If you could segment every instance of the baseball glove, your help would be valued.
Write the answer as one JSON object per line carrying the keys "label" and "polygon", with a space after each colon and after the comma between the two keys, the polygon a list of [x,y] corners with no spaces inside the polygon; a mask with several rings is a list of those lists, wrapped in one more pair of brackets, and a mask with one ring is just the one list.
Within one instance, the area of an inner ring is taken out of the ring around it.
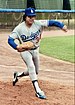
{"label": "baseball glove", "polygon": [[24,49],[27,50],[34,48],[34,43],[30,41],[26,41],[28,42],[25,42],[19,45],[20,46]]}

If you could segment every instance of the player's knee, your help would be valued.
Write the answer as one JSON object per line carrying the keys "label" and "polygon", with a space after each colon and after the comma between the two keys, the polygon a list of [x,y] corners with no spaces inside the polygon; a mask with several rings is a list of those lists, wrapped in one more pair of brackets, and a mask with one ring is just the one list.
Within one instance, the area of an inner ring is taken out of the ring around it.
{"label": "player's knee", "polygon": [[34,65],[31,65],[28,67],[29,71],[33,72],[34,70],[37,75],[38,75],[38,69],[37,71]]}

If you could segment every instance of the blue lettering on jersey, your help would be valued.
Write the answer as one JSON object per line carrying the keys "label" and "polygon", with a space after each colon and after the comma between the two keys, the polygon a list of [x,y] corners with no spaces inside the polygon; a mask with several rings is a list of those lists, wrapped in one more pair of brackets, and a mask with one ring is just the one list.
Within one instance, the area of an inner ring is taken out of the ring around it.
{"label": "blue lettering on jersey", "polygon": [[30,36],[22,35],[21,36],[21,37],[23,41],[24,42],[32,40],[36,40],[39,36],[40,38],[41,31],[39,29],[38,31],[34,33],[32,31]]}
{"label": "blue lettering on jersey", "polygon": [[26,40],[26,36],[25,35],[21,35],[21,38],[23,41]]}

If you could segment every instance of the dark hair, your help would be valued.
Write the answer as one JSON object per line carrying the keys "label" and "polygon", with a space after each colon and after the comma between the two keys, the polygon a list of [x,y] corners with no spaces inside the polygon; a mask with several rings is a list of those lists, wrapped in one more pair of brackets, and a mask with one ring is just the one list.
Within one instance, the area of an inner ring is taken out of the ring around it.
{"label": "dark hair", "polygon": [[26,15],[24,13],[23,17],[23,21],[26,21]]}

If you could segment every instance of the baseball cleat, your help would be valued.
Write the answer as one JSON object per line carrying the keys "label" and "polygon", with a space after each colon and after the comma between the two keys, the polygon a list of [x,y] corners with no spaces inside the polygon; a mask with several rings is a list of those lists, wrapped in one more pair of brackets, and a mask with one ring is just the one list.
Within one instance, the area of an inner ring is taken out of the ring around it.
{"label": "baseball cleat", "polygon": [[43,91],[42,91],[39,93],[40,92],[36,93],[36,96],[41,99],[46,99],[46,97]]}
{"label": "baseball cleat", "polygon": [[14,87],[17,81],[18,82],[17,72],[14,73],[13,85]]}

